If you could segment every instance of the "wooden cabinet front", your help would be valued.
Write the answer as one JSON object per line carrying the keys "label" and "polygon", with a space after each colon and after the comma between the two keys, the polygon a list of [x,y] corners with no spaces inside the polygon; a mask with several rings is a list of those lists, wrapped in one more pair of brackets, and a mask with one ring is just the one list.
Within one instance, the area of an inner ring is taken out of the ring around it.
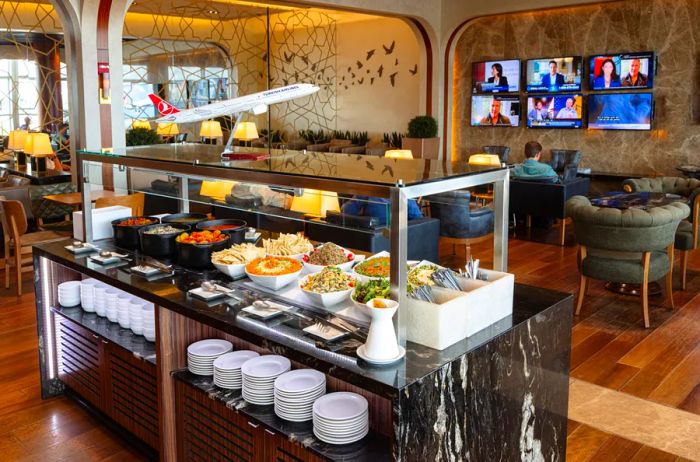
{"label": "wooden cabinet front", "polygon": [[104,346],[99,336],[91,332],[79,325],[65,318],[60,318],[59,357],[59,378],[74,391],[101,410],[105,410],[104,401],[104,385],[105,381],[103,364]]}

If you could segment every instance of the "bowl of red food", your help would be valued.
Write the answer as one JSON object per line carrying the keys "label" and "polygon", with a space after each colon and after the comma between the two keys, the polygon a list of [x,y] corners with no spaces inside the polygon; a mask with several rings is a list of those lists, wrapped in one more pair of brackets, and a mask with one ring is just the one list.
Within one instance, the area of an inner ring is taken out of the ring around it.
{"label": "bowl of red food", "polygon": [[209,230],[199,231],[185,232],[177,236],[175,240],[177,253],[177,261],[180,265],[191,268],[202,269],[213,267],[211,260],[211,253],[222,250],[230,244],[230,236],[218,230],[210,231]]}
{"label": "bowl of red food", "polygon": [[229,235],[231,240],[230,245],[244,243],[247,224],[245,221],[236,219],[218,219],[216,220],[208,220],[197,223],[196,228],[198,230],[220,231],[225,234]]}
{"label": "bowl of red food", "polygon": [[137,216],[132,216],[111,221],[115,243],[118,247],[128,249],[135,249],[139,247],[140,240],[139,237],[139,230],[143,227],[159,223],[158,219],[153,217]]}

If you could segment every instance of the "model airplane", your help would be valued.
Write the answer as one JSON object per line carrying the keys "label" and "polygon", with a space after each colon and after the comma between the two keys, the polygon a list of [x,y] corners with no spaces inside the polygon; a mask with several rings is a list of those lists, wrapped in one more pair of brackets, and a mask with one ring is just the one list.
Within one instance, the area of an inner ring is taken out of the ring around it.
{"label": "model airplane", "polygon": [[265,113],[270,105],[313,94],[319,90],[318,86],[302,83],[269,90],[189,109],[181,110],[154,94],[148,95],[161,116],[155,122],[189,123],[212,119],[216,117],[230,115],[235,116],[236,121],[224,151],[225,153],[232,151],[233,135],[243,114],[247,112],[251,112],[256,115]]}

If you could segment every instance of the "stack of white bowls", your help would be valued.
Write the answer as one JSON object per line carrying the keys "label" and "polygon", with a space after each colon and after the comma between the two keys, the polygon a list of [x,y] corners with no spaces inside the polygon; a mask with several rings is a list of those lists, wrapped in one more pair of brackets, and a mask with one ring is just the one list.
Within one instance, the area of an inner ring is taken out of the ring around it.
{"label": "stack of white bowls", "polygon": [[91,278],[80,281],[80,293],[81,305],[84,311],[89,312],[95,312],[94,303],[94,288],[99,284],[97,280]]}
{"label": "stack of white bowls", "polygon": [[105,306],[106,316],[110,322],[118,322],[118,306],[117,304],[120,293],[117,289],[110,287],[105,291]]}
{"label": "stack of white bowls", "polygon": [[61,306],[68,307],[72,307],[80,305],[81,301],[80,294],[80,281],[68,281],[58,285],[58,301]]}
{"label": "stack of white bowls", "polygon": [[228,341],[221,339],[206,339],[190,344],[187,349],[188,362],[188,370],[192,373],[197,375],[210,376],[214,375],[214,369],[213,362],[220,356],[233,350],[233,345]]}
{"label": "stack of white bowls", "polygon": [[146,340],[153,342],[156,338],[155,314],[154,309],[154,305],[151,303],[144,302],[141,300],[143,303],[141,311],[142,325],[142,333]]}
{"label": "stack of white bowls", "polygon": [[97,315],[102,317],[106,316],[106,302],[105,293],[110,287],[100,284],[95,285],[93,292],[94,294],[94,309]]}
{"label": "stack of white bowls", "polygon": [[244,363],[241,368],[242,380],[242,397],[248,402],[252,404],[263,405],[269,405],[274,403],[274,385],[276,378],[291,369],[291,363],[287,358],[277,355],[266,355],[251,359]]}
{"label": "stack of white bowls", "polygon": [[121,327],[125,329],[130,329],[130,311],[129,311],[132,299],[132,297],[125,293],[121,293],[117,298],[117,302],[118,322]]}
{"label": "stack of white bowls", "polygon": [[277,416],[285,420],[297,422],[304,422],[312,419],[312,414],[313,403],[319,398],[325,394],[326,388],[326,379],[324,374],[318,371],[310,369],[299,369],[284,373],[277,378],[274,383],[274,409]]}
{"label": "stack of white bowls", "polygon": [[238,351],[226,353],[218,357],[213,364],[214,370],[213,374],[214,378],[214,384],[220,388],[229,389],[242,389],[242,381],[241,368],[244,363],[250,359],[261,356],[257,352],[249,350],[240,350]]}
{"label": "stack of white bowls", "polygon": [[132,299],[129,304],[129,327],[135,335],[143,335],[143,309],[144,303],[139,299]]}
{"label": "stack of white bowls", "polygon": [[349,392],[338,392],[328,394],[317,399],[313,405],[313,431],[316,437],[329,444],[347,444],[355,442],[366,436],[369,430],[368,411],[368,401],[360,395]]}

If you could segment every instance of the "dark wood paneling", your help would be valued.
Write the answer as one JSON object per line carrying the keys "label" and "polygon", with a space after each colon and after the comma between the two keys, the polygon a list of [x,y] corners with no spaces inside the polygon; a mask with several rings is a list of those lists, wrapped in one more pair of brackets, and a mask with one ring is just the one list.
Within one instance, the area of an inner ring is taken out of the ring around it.
{"label": "dark wood paneling", "polygon": [[103,382],[101,369],[102,347],[99,337],[73,322],[61,317],[55,317],[60,322],[58,326],[59,340],[59,378],[67,385],[88,401],[100,409],[103,409]]}

